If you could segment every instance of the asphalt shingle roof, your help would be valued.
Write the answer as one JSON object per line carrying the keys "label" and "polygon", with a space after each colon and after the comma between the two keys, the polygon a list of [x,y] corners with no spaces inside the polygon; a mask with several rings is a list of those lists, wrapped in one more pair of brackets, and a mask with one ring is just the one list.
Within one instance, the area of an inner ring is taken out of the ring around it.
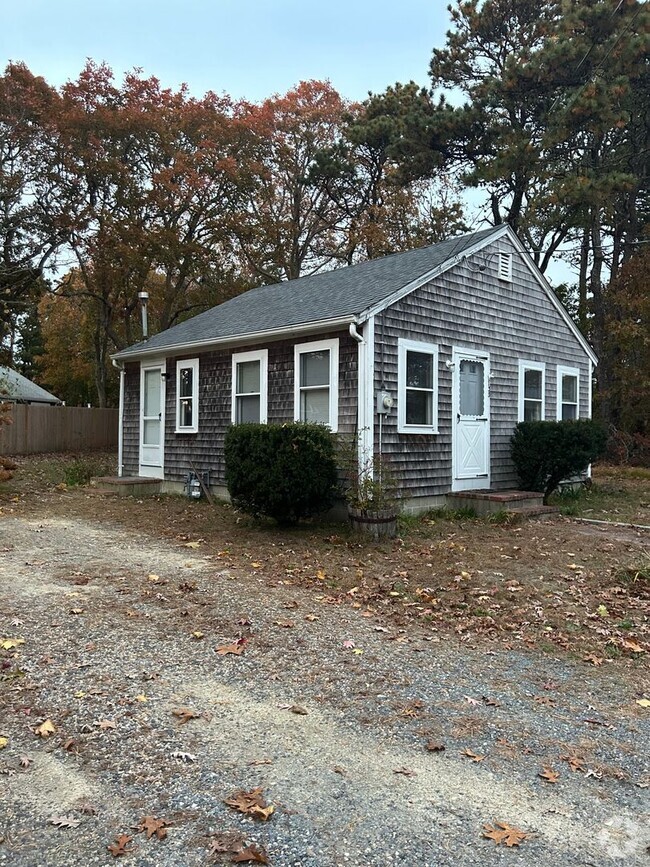
{"label": "asphalt shingle roof", "polygon": [[493,227],[436,244],[285,282],[257,287],[153,336],[147,341],[136,344],[117,354],[117,358],[135,353],[210,341],[222,338],[245,336],[257,332],[284,328],[360,314],[497,230]]}
{"label": "asphalt shingle roof", "polygon": [[4,366],[0,366],[0,400],[7,398],[13,401],[24,402],[33,402],[55,404],[62,403],[59,399],[15,370]]}

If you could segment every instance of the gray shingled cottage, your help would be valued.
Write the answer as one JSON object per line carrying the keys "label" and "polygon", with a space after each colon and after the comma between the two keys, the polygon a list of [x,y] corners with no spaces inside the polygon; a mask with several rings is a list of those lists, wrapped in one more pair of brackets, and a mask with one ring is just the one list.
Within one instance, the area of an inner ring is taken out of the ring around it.
{"label": "gray shingled cottage", "polygon": [[116,354],[113,361],[121,370],[119,474],[162,479],[164,490],[181,490],[193,465],[218,493],[224,493],[223,438],[228,425],[242,421],[281,422],[294,419],[322,422],[334,431],[357,436],[362,457],[380,449],[401,484],[403,504],[413,511],[443,504],[450,492],[516,489],[517,481],[509,453],[509,439],[518,420],[587,418],[591,414],[592,372],[597,358],[509,226],[499,226],[422,248],[283,283],[256,288]]}

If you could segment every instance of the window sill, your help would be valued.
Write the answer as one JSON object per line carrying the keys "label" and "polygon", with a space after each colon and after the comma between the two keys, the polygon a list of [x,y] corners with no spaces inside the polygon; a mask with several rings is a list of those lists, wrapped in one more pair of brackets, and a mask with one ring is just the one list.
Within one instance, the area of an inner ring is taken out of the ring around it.
{"label": "window sill", "polygon": [[198,428],[194,427],[190,428],[176,428],[174,432],[177,434],[197,434],[198,432]]}
{"label": "window sill", "polygon": [[436,435],[439,434],[439,429],[429,426],[417,426],[398,426],[398,434]]}

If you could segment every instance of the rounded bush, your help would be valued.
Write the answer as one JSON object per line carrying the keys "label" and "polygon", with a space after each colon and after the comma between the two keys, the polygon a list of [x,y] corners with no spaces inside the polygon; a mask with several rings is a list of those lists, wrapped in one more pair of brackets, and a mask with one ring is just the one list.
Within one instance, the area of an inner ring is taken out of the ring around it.
{"label": "rounded bush", "polygon": [[560,482],[586,470],[589,464],[603,453],[606,441],[605,431],[599,423],[589,420],[523,422],[519,423],[511,440],[511,453],[523,490],[544,492],[545,500],[556,489]]}
{"label": "rounded bush", "polygon": [[295,422],[280,425],[242,424],[229,427],[225,439],[225,472],[226,482],[233,504],[253,516],[267,516],[282,524],[292,524],[303,518],[325,511],[332,506],[337,493],[338,481],[334,437],[328,429],[321,425]]}

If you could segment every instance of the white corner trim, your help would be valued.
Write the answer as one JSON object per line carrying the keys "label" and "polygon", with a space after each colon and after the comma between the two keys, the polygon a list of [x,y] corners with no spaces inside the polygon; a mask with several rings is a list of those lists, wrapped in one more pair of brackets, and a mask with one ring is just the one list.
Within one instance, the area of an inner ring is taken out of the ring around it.
{"label": "white corner trim", "polygon": [[332,432],[338,432],[338,417],[339,403],[338,399],[339,389],[339,338],[329,339],[294,345],[294,421],[300,421],[300,355],[307,352],[329,351],[329,422],[328,426]]}
{"label": "white corner trim", "polygon": [[[398,368],[397,429],[399,434],[438,434],[438,369],[439,349],[438,345],[433,343],[416,341],[410,339],[398,338]],[[406,366],[408,350],[433,356],[432,407],[432,423],[428,425],[422,425],[406,424]]]}
{"label": "white corner trim", "polygon": [[373,316],[363,325],[363,343],[359,345],[359,368],[358,373],[359,389],[358,426],[358,455],[359,467],[363,468],[370,479],[374,478],[374,431],[375,409],[374,389],[375,343],[374,332],[375,320]]}
{"label": "white corner trim", "polygon": [[542,375],[541,392],[541,420],[545,420],[546,416],[546,363],[519,359],[518,390],[518,422],[524,421],[525,381],[525,371],[530,370],[534,370],[541,371]]}
{"label": "white corner trim", "polygon": [[238,395],[236,390],[237,374],[237,364],[252,361],[260,361],[260,424],[267,424],[268,404],[268,349],[263,349],[237,353],[233,353],[232,358],[231,389],[231,420],[232,424],[236,424],[236,400]]}

